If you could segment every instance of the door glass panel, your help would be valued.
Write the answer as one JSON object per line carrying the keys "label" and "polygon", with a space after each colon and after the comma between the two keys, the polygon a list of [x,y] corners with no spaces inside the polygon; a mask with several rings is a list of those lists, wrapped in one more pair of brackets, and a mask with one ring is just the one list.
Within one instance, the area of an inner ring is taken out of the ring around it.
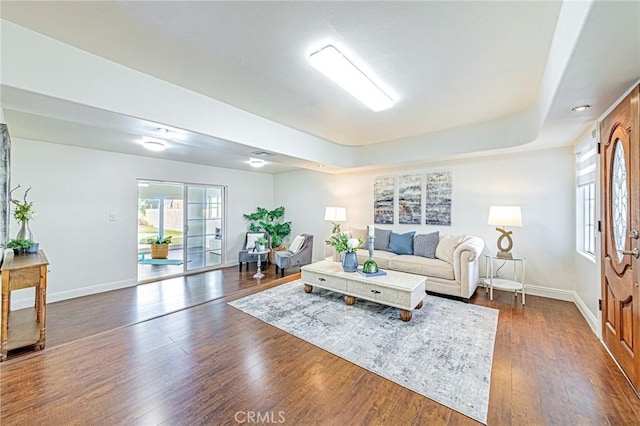
{"label": "door glass panel", "polygon": [[615,143],[615,147],[612,165],[612,186],[611,191],[612,195],[611,200],[612,206],[612,221],[614,241],[618,259],[620,262],[623,258],[621,251],[625,249],[626,236],[627,232],[627,202],[628,198],[627,187],[627,172],[623,146],[618,138]]}
{"label": "door glass panel", "polygon": [[193,270],[222,264],[223,240],[222,232],[223,196],[223,189],[219,187],[189,186],[187,190],[188,197],[187,206],[187,226],[188,231],[187,248],[187,269]]}
{"label": "door glass panel", "polygon": [[[137,238],[138,258],[138,280],[144,280],[179,274],[183,272],[182,260],[183,230],[183,184],[177,183],[138,180],[138,234]],[[159,238],[172,237],[167,259],[154,259],[148,240]]]}

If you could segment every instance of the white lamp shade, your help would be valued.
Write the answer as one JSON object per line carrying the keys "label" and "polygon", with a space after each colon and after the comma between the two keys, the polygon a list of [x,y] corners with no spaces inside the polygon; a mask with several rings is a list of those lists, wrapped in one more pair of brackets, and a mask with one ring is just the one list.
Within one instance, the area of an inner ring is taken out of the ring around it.
{"label": "white lamp shade", "polygon": [[510,226],[521,227],[522,223],[521,206],[491,206],[489,212],[488,225],[501,226]]}
{"label": "white lamp shade", "polygon": [[346,221],[346,208],[336,207],[326,207],[324,219],[328,221],[337,222],[342,222]]}

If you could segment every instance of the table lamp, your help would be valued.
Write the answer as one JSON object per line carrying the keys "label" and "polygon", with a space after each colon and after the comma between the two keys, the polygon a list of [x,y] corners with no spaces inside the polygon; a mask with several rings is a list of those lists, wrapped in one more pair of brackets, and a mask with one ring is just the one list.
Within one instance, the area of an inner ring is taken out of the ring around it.
{"label": "table lamp", "polygon": [[[511,237],[512,231],[506,231],[506,226],[521,227],[522,223],[521,206],[491,206],[489,212],[488,225],[499,226],[495,229],[501,233],[497,241],[497,249],[498,247],[497,257],[509,259],[513,258],[511,251],[513,247],[513,242]],[[506,238],[507,247],[503,247],[503,243]]]}
{"label": "table lamp", "polygon": [[324,220],[331,221],[334,227],[333,228],[332,234],[341,233],[339,222],[346,222],[346,208],[338,207],[326,207]]}

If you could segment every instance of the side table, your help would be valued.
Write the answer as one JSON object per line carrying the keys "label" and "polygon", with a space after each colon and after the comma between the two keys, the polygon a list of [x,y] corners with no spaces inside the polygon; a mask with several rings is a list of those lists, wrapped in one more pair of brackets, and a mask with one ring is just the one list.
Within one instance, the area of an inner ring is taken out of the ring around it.
{"label": "side table", "polygon": [[269,253],[269,250],[260,251],[250,250],[249,249],[248,254],[257,256],[257,271],[253,278],[259,279],[264,277],[265,276],[262,272],[261,267],[261,261],[262,255]]}
{"label": "side table", "polygon": [[[42,249],[33,254],[14,255],[12,251],[7,250],[4,261],[0,270],[2,275],[2,299],[0,353],[0,361],[6,361],[8,350],[28,346],[34,346],[37,351],[45,348],[46,318],[46,303],[47,269],[48,261]],[[10,308],[10,301],[11,291],[35,286],[35,309],[24,309],[11,313]]]}
{"label": "side table", "polygon": [[[522,305],[525,305],[526,288],[525,281],[525,275],[526,261],[524,257],[502,258],[495,255],[485,255],[486,265],[486,269],[488,277],[484,279],[484,284],[489,287],[490,300],[493,300],[493,289],[496,288],[502,290],[514,291],[514,297],[517,297],[517,293],[520,292],[522,296]],[[513,279],[494,278],[494,262],[497,261],[513,262]]]}

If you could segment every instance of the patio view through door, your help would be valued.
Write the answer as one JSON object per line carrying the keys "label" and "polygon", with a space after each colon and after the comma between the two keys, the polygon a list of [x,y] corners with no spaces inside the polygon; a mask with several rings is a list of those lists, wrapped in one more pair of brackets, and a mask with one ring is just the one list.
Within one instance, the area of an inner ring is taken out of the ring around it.
{"label": "patio view through door", "polygon": [[[160,278],[172,277],[198,271],[204,271],[218,267],[223,264],[224,248],[223,236],[225,205],[225,186],[195,185],[185,183],[138,180],[138,283]],[[163,238],[170,236],[169,254],[166,259],[152,259],[151,246],[147,240],[159,237]]]}

